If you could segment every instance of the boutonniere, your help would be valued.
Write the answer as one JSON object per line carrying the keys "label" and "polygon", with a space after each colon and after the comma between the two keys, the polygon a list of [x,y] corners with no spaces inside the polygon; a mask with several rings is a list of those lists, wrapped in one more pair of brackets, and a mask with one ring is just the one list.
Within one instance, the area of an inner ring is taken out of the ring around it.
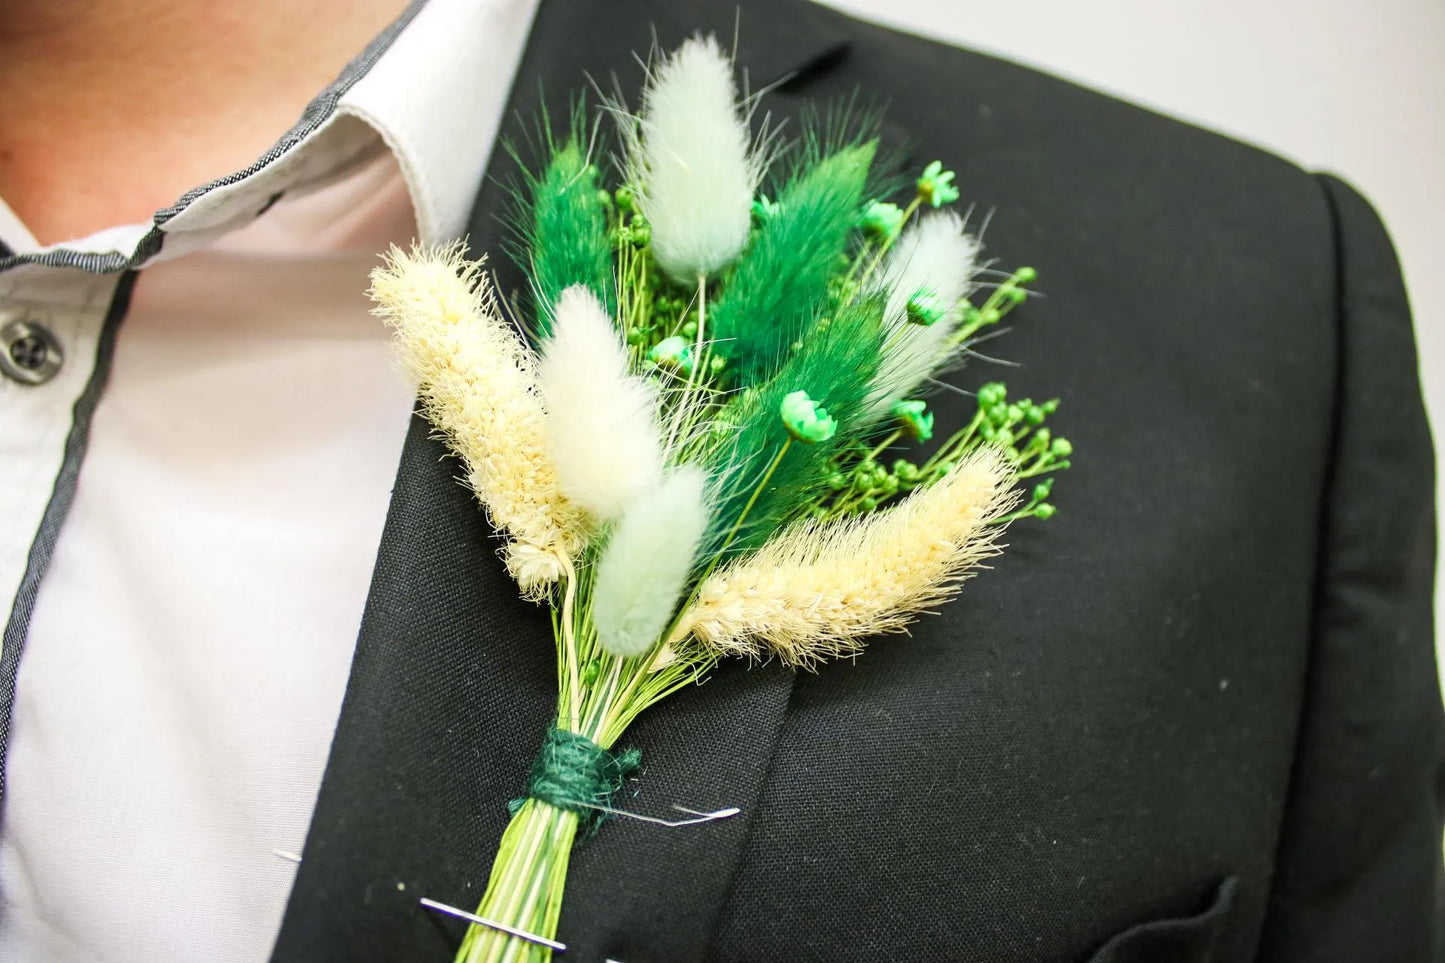
{"label": "boutonniere", "polygon": [[1052,515],[1049,473],[1068,466],[1070,446],[1043,425],[1058,402],[1010,401],[1001,382],[977,386],[977,411],[924,457],[907,458],[906,445],[929,442],[938,427],[923,397],[937,376],[1028,295],[1029,267],[981,282],[980,244],[950,207],[960,194],[940,161],[904,180],[879,160],[873,122],[848,111],[818,112],[791,141],[751,131],[752,99],[738,97],[733,65],[712,38],[696,38],[651,64],[638,110],[605,105],[620,124],[617,176],[606,176],[580,112],[519,189],[519,261],[530,282],[520,324],[509,319],[481,263],[464,263],[459,248],[393,253],[373,278],[372,295],[391,325],[429,417],[465,464],[466,479],[502,536],[501,556],[525,596],[550,606],[556,639],[558,707],[499,849],[457,961],[546,960],[553,954],[571,848],[599,829],[640,756],[618,745],[640,712],[704,679],[723,657],[773,658],[805,670],[848,655],[944,601],[993,553],[1007,522]]}

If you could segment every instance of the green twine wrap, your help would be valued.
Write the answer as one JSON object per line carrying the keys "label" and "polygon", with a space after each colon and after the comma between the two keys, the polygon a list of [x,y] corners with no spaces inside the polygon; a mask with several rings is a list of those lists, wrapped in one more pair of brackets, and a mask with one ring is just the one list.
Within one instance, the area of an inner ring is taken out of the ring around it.
{"label": "green twine wrap", "polygon": [[550,726],[541,749],[533,762],[524,797],[512,800],[507,807],[514,816],[529,797],[580,815],[580,836],[587,839],[597,831],[607,814],[590,807],[599,806],[611,807],[615,795],[621,790],[625,780],[640,765],[640,752],[634,748],[614,754],[579,734]]}

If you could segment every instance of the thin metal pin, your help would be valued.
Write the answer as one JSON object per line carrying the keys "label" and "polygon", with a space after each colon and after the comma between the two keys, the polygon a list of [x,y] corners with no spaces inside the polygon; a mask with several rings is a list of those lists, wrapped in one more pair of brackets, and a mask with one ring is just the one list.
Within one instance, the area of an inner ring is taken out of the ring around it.
{"label": "thin metal pin", "polygon": [[491,920],[446,904],[424,897],[419,900],[421,905],[431,910],[456,917],[478,925],[482,925],[535,944],[547,947],[558,952],[566,951],[566,945],[557,941]]}
{"label": "thin metal pin", "polygon": [[272,853],[276,856],[294,863],[298,864],[302,861],[302,857],[298,854],[290,851],[279,849],[273,849]]}
{"label": "thin metal pin", "polygon": [[693,825],[729,818],[740,813],[741,809],[737,807],[731,807],[711,812],[702,812],[675,805],[670,808],[690,815],[694,818],[678,820],[670,820],[640,814],[595,804],[578,803],[578,805],[608,814],[671,828]]}
{"label": "thin metal pin", "polygon": [[695,816],[705,816],[711,819],[715,819],[728,818],[734,815],[740,814],[741,810],[739,807],[732,807],[712,812],[706,812],[692,809],[674,804],[671,808],[680,812]]}

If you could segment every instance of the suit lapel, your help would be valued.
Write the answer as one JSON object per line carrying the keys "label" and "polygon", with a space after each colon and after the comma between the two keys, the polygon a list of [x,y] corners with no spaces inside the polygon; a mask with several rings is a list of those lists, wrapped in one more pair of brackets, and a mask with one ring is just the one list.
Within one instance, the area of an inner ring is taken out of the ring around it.
{"label": "suit lapel", "polygon": [[[418,907],[422,896],[470,909],[479,900],[506,817],[505,801],[518,794],[555,702],[555,665],[546,611],[522,602],[495,555],[496,543],[477,504],[456,480],[458,469],[417,417],[406,440],[338,727],[295,884],[275,946],[272,962],[450,960],[462,927]],[[728,664],[707,683],[648,711],[623,742],[643,750],[643,770],[629,808],[663,814],[672,803],[703,809],[739,806],[743,816],[717,824],[673,830],[617,819],[575,852],[560,936],[573,960],[685,960],[702,958],[738,866],[792,687],[790,672]],[[633,101],[642,75],[631,54],[645,52],[653,37],[669,48],[697,29],[733,37],[735,7],[696,0],[615,0],[606,4],[542,0],[511,97],[503,136],[520,144],[545,100],[552,117],[565,116],[568,94],[591,77],[604,85],[614,72]],[[833,19],[797,0],[741,3],[738,50],[755,88],[832,65],[843,47]],[[501,257],[507,181],[515,171],[507,151],[497,150],[471,220],[472,250],[492,252],[503,290],[516,291],[521,280]]]}

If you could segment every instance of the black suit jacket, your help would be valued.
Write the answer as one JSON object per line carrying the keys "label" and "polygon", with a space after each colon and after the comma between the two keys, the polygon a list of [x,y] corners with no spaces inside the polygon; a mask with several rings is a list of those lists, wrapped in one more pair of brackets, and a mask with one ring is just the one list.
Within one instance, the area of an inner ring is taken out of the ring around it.
{"label": "black suit jacket", "polygon": [[[1185,963],[1427,961],[1441,958],[1442,718],[1432,646],[1433,466],[1407,306],[1391,245],[1372,210],[1349,186],[1220,137],[1007,63],[860,23],[796,0],[742,2],[739,57],[755,87],[788,77],[766,100],[775,116],[859,89],[889,100],[887,135],[955,168],[966,200],[994,213],[985,241],[1006,264],[1035,264],[1047,297],[1023,306],[995,350],[1022,365],[1005,375],[1018,395],[1063,397],[1055,423],[1079,452],[1057,489],[1058,517],[1013,528],[1007,554],[911,636],[882,639],[857,660],[810,674],[736,664],[646,714],[625,741],[643,750],[636,809],[742,807],[739,819],[673,831],[618,819],[576,851],[560,928],[569,961],[920,960]],[[554,704],[554,659],[545,612],[521,601],[494,554],[496,544],[443,449],[417,419],[406,445],[339,728],[274,963],[448,961],[462,929],[416,905],[421,895],[471,908]],[[636,92],[641,76],[630,54],[702,28],[733,36],[735,4],[672,0],[543,0],[512,95],[508,132],[517,138],[545,96],[556,117],[586,76]],[[491,180],[481,189],[471,227],[474,249],[499,252],[504,191]],[[935,400],[943,424],[965,419],[970,402],[949,392]],[[954,377],[969,387],[1000,373],[975,364]],[[491,174],[505,181],[511,162],[499,150]]]}

